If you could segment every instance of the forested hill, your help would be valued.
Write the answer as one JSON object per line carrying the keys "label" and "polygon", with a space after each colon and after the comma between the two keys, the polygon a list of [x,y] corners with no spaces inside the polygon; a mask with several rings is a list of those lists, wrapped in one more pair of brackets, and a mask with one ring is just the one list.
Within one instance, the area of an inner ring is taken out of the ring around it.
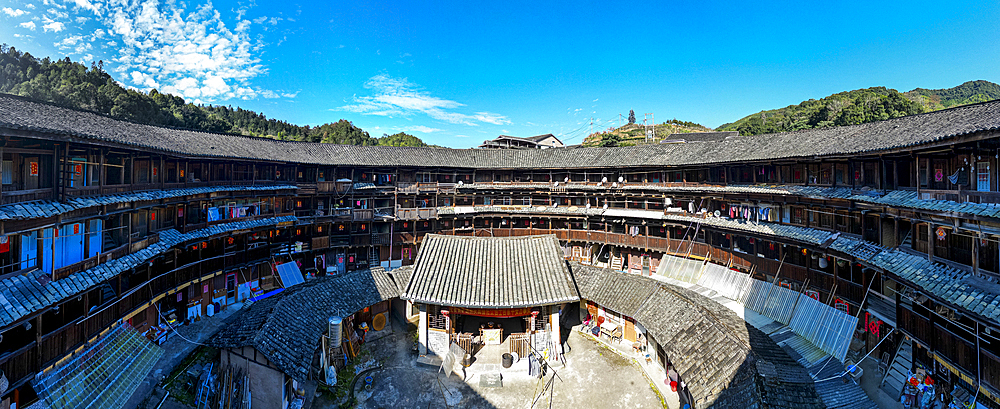
{"label": "forested hill", "polygon": [[103,63],[94,63],[89,67],[66,58],[61,60],[38,59],[28,53],[19,51],[5,44],[0,47],[0,92],[27,97],[71,108],[91,111],[134,122],[219,133],[228,133],[288,140],[358,145],[429,146],[417,137],[403,133],[375,138],[345,119],[315,127],[297,125],[267,117],[263,114],[252,111],[224,106],[198,105],[186,102],[180,97],[151,90],[147,93],[124,88],[103,70]]}
{"label": "forested hill", "polygon": [[821,99],[810,99],[799,104],[754,114],[716,128],[721,131],[738,131],[742,135],[754,135],[823,127],[860,124],[948,108],[955,106],[988,101],[1000,98],[1000,85],[987,81],[980,80],[967,82],[953,88],[933,90],[918,88],[905,93],[883,87],[876,87],[837,93]]}

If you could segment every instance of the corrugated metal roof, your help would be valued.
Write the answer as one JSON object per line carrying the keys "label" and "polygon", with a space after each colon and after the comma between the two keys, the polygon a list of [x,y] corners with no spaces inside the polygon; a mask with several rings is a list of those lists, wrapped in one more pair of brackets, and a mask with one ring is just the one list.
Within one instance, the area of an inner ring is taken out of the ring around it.
{"label": "corrugated metal roof", "polygon": [[507,238],[479,237],[460,237],[429,234],[424,238],[413,267],[413,272],[402,298],[422,303],[478,308],[522,307],[560,303],[579,299],[557,239],[554,235],[531,236]]}
{"label": "corrugated metal roof", "polygon": [[[661,346],[701,407],[746,408],[773,407],[817,408],[822,406],[811,380],[803,367],[792,359],[765,334],[745,322],[731,310],[698,293],[642,276],[570,262],[582,298],[593,301],[616,312],[633,316]],[[761,371],[762,366],[770,370]]]}

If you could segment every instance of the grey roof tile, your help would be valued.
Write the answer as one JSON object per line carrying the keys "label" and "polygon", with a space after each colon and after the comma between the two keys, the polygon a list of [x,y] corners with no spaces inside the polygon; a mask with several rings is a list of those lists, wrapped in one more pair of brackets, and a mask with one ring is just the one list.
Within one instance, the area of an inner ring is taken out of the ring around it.
{"label": "grey roof tile", "polygon": [[865,153],[924,144],[971,133],[1000,129],[1000,100],[859,125],[805,130],[759,136],[735,136],[718,141],[608,148],[541,149],[520,150],[423,148],[337,145],[279,141],[269,139],[207,133],[137,124],[113,119],[93,113],[64,108],[8,95],[0,95],[0,126],[16,130],[42,132],[190,156],[357,166],[424,166],[430,163],[440,166],[487,169],[634,167],[649,166],[674,166]]}
{"label": "grey roof tile", "polygon": [[0,326],[8,325],[28,315],[90,288],[156,256],[167,249],[187,241],[199,239],[234,230],[275,225],[284,222],[293,222],[298,219],[293,216],[251,220],[237,223],[220,224],[183,234],[174,230],[161,231],[160,242],[133,254],[98,265],[87,270],[75,273],[66,278],[50,282],[43,286],[38,282],[37,277],[44,273],[39,270],[33,270],[27,274],[6,278],[0,282],[0,293],[9,303],[11,308],[6,316],[0,316]]}
{"label": "grey roof tile", "polygon": [[327,276],[309,280],[268,298],[255,302],[239,313],[238,317],[209,340],[210,345],[225,348],[252,346],[264,355],[283,372],[301,381],[309,377],[313,355],[320,345],[321,336],[328,329],[328,319],[335,316],[346,317],[374,304],[399,296],[398,288],[382,268],[369,270],[361,270],[334,277]]}
{"label": "grey roof tile", "polygon": [[528,236],[513,238],[463,237],[429,234],[424,239],[413,266],[413,272],[402,298],[417,302],[475,308],[504,307],[520,307],[555,304],[579,299],[555,235]]}

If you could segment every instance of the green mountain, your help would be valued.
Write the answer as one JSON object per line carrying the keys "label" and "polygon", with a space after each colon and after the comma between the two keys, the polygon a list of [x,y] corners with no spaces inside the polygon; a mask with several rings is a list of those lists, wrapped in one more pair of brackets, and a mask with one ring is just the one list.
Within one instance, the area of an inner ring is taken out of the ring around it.
{"label": "green mountain", "polygon": [[0,48],[0,93],[13,94],[72,108],[90,111],[133,122],[219,133],[227,133],[287,140],[359,145],[429,146],[417,137],[403,133],[375,138],[345,119],[314,127],[297,125],[267,117],[261,113],[228,106],[198,105],[186,102],[180,97],[151,90],[147,93],[124,88],[103,70],[103,62],[92,63],[90,67],[66,58],[54,61],[48,58],[38,59],[30,54],[2,44]]}
{"label": "green mountain", "polygon": [[906,93],[907,97],[920,103],[930,110],[938,110],[957,106],[989,101],[1000,98],[1000,85],[984,80],[976,80],[967,82],[952,88],[931,90],[929,89],[917,88]]}
{"label": "green mountain", "polygon": [[655,130],[655,139],[647,142],[644,125],[638,124],[629,124],[603,132],[598,132],[588,135],[581,144],[585,147],[598,146],[631,146],[649,143],[657,143],[672,134],[680,133],[709,132],[713,130],[697,123],[673,119],[654,126]]}
{"label": "green mountain", "polygon": [[738,131],[742,135],[754,135],[823,127],[860,124],[948,108],[955,106],[988,101],[1000,98],[1000,85],[986,81],[980,80],[967,82],[953,88],[933,90],[918,88],[905,93],[883,87],[876,87],[837,93],[818,100],[810,99],[799,104],[777,109],[764,111],[744,117],[732,123],[722,125],[716,130],[725,131]]}

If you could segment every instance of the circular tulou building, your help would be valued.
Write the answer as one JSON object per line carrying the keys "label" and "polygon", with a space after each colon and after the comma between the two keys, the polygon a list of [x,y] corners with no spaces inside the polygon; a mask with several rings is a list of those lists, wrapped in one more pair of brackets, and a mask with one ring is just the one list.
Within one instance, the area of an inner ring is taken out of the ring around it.
{"label": "circular tulou building", "polygon": [[297,408],[302,386],[326,381],[394,316],[415,326],[415,361],[447,370],[524,361],[524,373],[536,374],[574,360],[567,339],[576,330],[613,349],[623,347],[664,394],[695,408],[874,408],[877,394],[916,406],[944,398],[991,408],[1000,408],[1000,100],[867,124],[755,136],[715,133],[675,135],[660,144],[612,148],[561,147],[556,137],[513,138],[477,149],[367,147],[291,142],[142,125],[0,94],[0,306],[0,408],[124,407],[167,353],[163,346],[183,325],[226,319],[220,330],[204,342],[221,351],[215,365],[230,372],[247,391],[242,407]]}

